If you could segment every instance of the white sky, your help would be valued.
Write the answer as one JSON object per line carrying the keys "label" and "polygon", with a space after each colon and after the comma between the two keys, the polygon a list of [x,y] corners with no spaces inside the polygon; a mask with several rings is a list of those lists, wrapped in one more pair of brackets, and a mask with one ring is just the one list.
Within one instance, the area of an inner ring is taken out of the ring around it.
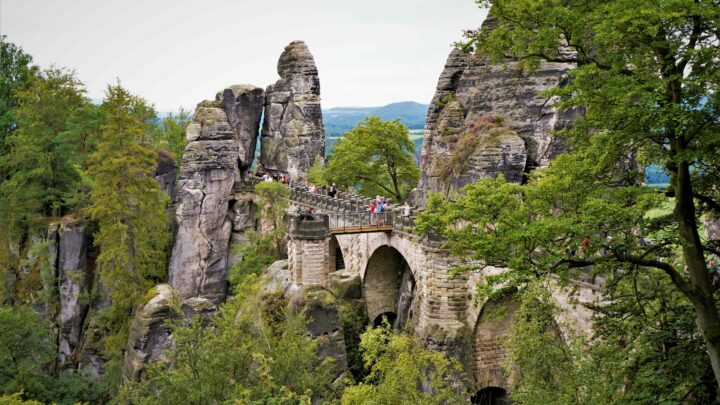
{"label": "white sky", "polygon": [[295,39],[305,40],[314,56],[320,73],[323,109],[338,106],[376,106],[398,101],[429,102],[453,41],[459,40],[463,29],[478,27],[487,13],[470,0],[100,0],[0,0],[0,33],[32,54],[36,63],[44,67],[52,64],[76,69],[91,98],[101,99],[106,84],[120,78],[124,86],[154,103],[159,111],[174,111],[180,106],[192,108],[203,99],[213,98],[216,92],[232,84],[247,83],[264,87],[278,79],[276,68],[277,60],[285,45]]}

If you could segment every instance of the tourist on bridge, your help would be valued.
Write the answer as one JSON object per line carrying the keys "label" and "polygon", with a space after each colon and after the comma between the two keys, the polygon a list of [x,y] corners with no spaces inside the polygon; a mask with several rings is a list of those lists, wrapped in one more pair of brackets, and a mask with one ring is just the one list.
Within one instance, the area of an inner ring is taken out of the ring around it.
{"label": "tourist on bridge", "polygon": [[328,192],[328,194],[331,198],[335,198],[337,193],[337,190],[336,185],[337,184],[333,183],[330,188]]}
{"label": "tourist on bridge", "polygon": [[385,210],[386,201],[385,200],[381,198],[380,202],[376,205],[375,212],[377,221],[377,225],[383,225],[382,215]]}

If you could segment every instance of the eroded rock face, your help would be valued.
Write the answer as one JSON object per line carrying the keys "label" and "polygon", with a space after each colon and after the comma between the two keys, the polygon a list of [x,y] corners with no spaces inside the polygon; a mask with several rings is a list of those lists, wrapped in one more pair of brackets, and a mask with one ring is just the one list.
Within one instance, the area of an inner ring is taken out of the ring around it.
{"label": "eroded rock face", "polygon": [[318,343],[317,349],[320,360],[331,356],[335,361],[335,368],[337,377],[347,370],[347,357],[342,325],[336,299],[328,290],[318,286],[302,286],[294,295],[290,303],[291,309],[303,311],[309,321],[307,325],[308,334]]}
{"label": "eroded rock face", "polygon": [[238,155],[240,172],[244,173],[252,164],[255,156],[261,116],[262,116],[265,97],[264,89],[250,85],[232,85],[217,96],[217,100],[222,102],[230,125],[234,134],[234,138],[238,144]]}
{"label": "eroded rock face", "polygon": [[224,299],[226,292],[228,250],[232,226],[228,213],[234,182],[239,179],[238,146],[221,102],[202,102],[198,106],[192,123],[188,126],[187,133],[188,144],[183,155],[177,194],[176,216],[178,229],[169,267],[169,283],[183,298],[200,297],[218,303]]}
{"label": "eroded rock face", "polygon": [[[422,205],[431,191],[446,192],[484,177],[495,177],[501,173],[510,181],[521,182],[523,173],[538,167],[545,167],[556,156],[566,149],[563,139],[552,136],[552,131],[566,127],[575,120],[575,111],[560,112],[551,106],[556,101],[540,94],[546,90],[563,84],[567,73],[576,65],[572,63],[556,62],[552,63],[542,62],[535,72],[521,71],[518,63],[510,60],[505,64],[493,64],[486,60],[454,49],[450,54],[440,78],[427,115],[421,163],[423,174],[420,182],[413,196],[414,202]],[[463,132],[474,122],[480,118],[489,115],[503,118],[505,123],[519,138],[508,138],[491,148],[482,150],[471,158],[471,163],[463,173],[444,180],[436,168],[451,155],[451,147],[447,139]],[[490,16],[482,25],[488,27],[495,23]]]}
{"label": "eroded rock face", "polygon": [[263,168],[270,171],[288,173],[293,180],[304,180],[308,170],[317,158],[324,158],[324,130],[320,100],[320,86],[318,72],[313,58],[304,42],[295,40],[286,47],[278,62],[278,72],[281,78],[274,84],[267,87],[265,102],[265,117],[262,130],[261,163]]}
{"label": "eroded rock face", "polygon": [[57,323],[59,328],[58,345],[58,359],[61,367],[76,363],[83,325],[88,309],[88,294],[92,280],[92,274],[88,271],[86,258],[88,246],[88,237],[86,228],[82,225],[71,224],[59,227],[57,233],[57,253],[58,287],[60,303]]}
{"label": "eroded rock face", "polygon": [[161,284],[154,288],[154,295],[143,307],[139,308],[131,325],[127,348],[124,359],[123,370],[123,376],[128,381],[138,381],[144,377],[146,366],[148,362],[162,359],[162,351],[170,346],[172,339],[172,331],[165,321],[178,317],[180,303],[176,292],[168,284]]}
{"label": "eroded rock face", "polygon": [[158,150],[158,165],[155,170],[150,175],[154,177],[160,186],[161,190],[167,194],[171,201],[175,199],[175,190],[177,174],[177,168],[173,155],[166,151]]}

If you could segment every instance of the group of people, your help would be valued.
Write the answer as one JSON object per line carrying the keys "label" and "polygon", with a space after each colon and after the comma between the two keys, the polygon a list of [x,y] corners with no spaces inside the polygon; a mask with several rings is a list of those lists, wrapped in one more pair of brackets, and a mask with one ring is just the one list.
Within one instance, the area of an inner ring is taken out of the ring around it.
{"label": "group of people", "polygon": [[313,221],[315,220],[315,216],[314,209],[310,207],[302,207],[302,206],[297,208],[296,213],[300,218],[300,220],[304,220]]}
{"label": "group of people", "polygon": [[250,177],[254,177],[266,182],[271,182],[275,181],[287,185],[292,185],[292,180],[290,180],[289,176],[285,174],[279,173],[269,173],[258,170],[254,172],[248,169],[247,176]]}
{"label": "group of people", "polygon": [[[302,187],[303,191],[309,192],[312,193],[318,193],[323,191],[326,187],[324,186],[320,188],[316,187],[314,184],[310,183],[311,184],[307,184]],[[335,183],[334,183],[328,188],[327,189],[327,195],[331,197],[331,198],[335,198],[338,192],[337,187]]]}
{"label": "group of people", "polygon": [[390,207],[390,200],[384,197],[377,195],[375,200],[372,201],[369,207],[370,217],[370,221],[371,225],[382,225],[384,221],[382,213],[388,211]]}

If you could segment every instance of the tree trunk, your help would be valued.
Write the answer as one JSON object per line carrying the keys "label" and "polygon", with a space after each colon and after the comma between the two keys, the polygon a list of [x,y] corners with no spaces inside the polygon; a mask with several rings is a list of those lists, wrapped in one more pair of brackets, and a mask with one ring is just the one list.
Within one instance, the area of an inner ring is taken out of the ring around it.
{"label": "tree trunk", "polygon": [[[699,234],[690,176],[689,163],[686,161],[676,162],[675,172],[673,176],[673,184],[675,188],[675,208],[674,215],[677,222],[684,256],[694,291],[694,297],[689,297],[693,303],[695,309],[697,325],[702,332],[706,344],[706,348],[718,386],[720,387],[720,317],[713,294],[712,279],[706,265],[701,242]],[[674,140],[671,146],[674,152],[684,152],[684,146],[681,140]]]}

